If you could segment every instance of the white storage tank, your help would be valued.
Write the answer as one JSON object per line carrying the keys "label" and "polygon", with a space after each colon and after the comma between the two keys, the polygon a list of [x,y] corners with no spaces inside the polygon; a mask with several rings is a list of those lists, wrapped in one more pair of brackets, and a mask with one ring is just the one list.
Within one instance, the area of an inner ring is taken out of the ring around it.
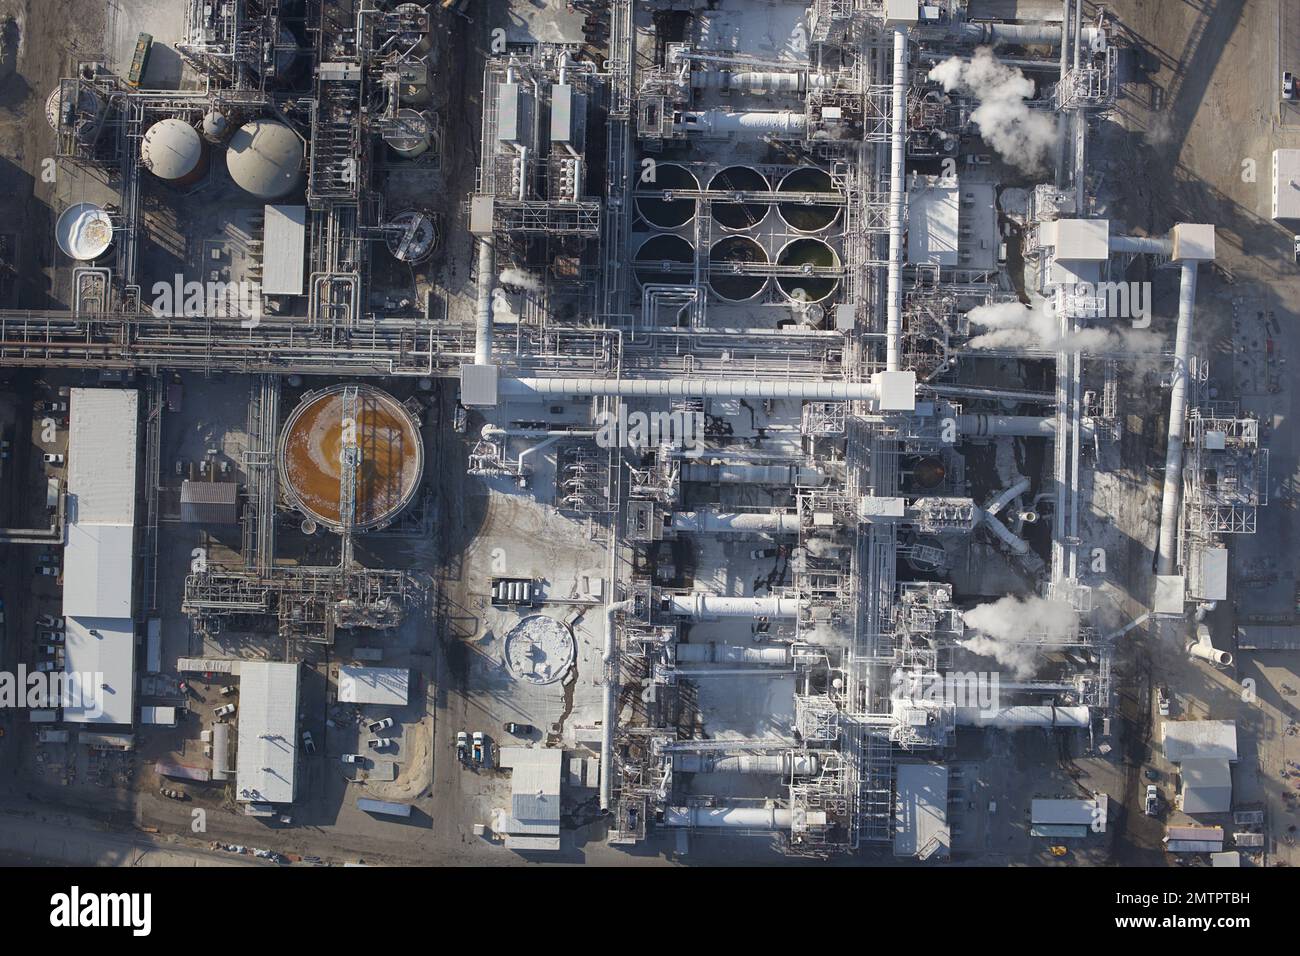
{"label": "white storage tank", "polygon": [[160,179],[178,186],[188,185],[201,180],[207,169],[206,147],[198,132],[189,124],[178,118],[166,118],[152,125],[145,133],[141,147],[141,162],[152,174]]}
{"label": "white storage tank", "polygon": [[304,150],[302,140],[292,129],[282,123],[265,119],[256,119],[242,126],[231,138],[226,156],[227,167],[234,182],[251,195],[264,200],[279,199],[302,187]]}

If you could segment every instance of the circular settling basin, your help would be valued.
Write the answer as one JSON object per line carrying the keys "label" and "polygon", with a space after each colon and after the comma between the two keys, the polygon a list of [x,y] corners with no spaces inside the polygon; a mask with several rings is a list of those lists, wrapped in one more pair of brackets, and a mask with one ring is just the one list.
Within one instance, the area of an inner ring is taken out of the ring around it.
{"label": "circular settling basin", "polygon": [[[354,530],[374,528],[391,520],[411,501],[419,485],[424,461],[418,421],[392,396],[371,387],[359,386],[355,420],[355,440],[361,454],[356,473]],[[308,517],[334,530],[340,529],[340,499],[344,429],[344,386],[337,386],[305,397],[286,422],[281,440],[279,463],[282,484],[298,508]]]}
{"label": "circular settling basin", "polygon": [[634,273],[638,284],[688,284],[694,282],[694,248],[686,239],[675,235],[659,235],[648,238],[638,249],[634,257]]}
{"label": "circular settling basin", "polygon": [[714,293],[723,299],[735,302],[748,301],[760,295],[766,286],[767,278],[761,275],[745,275],[742,270],[747,265],[766,265],[769,261],[766,252],[756,241],[744,236],[731,236],[715,242],[710,251],[710,267],[709,282]]}
{"label": "circular settling basin", "polygon": [[[692,198],[641,197],[636,200],[637,209],[642,218],[655,227],[669,229],[680,227],[691,221],[696,214],[696,201]],[[650,182],[638,182],[637,189],[662,191],[683,190],[699,190],[699,182],[689,170],[680,165],[668,163],[657,163],[654,168],[654,180]]]}
{"label": "circular settling basin", "polygon": [[[771,207],[764,203],[750,203],[715,201],[711,203],[712,218],[725,229],[740,231],[756,227],[766,218]],[[709,184],[709,191],[746,192],[766,191],[770,188],[767,180],[760,172],[750,167],[735,166],[725,168],[714,175]]]}
{"label": "circular settling basin", "polygon": [[[778,210],[781,217],[789,226],[799,232],[816,233],[827,228],[839,218],[840,206],[811,203],[786,202],[778,204]],[[780,182],[777,192],[818,193],[835,194],[835,189],[830,175],[817,167],[802,167],[788,173]]]}
{"label": "circular settling basin", "polygon": [[[785,245],[778,254],[777,264],[781,266],[792,266],[809,269],[820,268],[840,268],[841,263],[838,255],[829,245],[818,239],[794,239]],[[777,280],[779,287],[787,297],[796,302],[818,302],[830,296],[838,286],[838,279],[810,274],[779,276]]]}
{"label": "circular settling basin", "polygon": [[563,623],[545,615],[532,615],[521,620],[506,636],[504,651],[505,663],[513,676],[522,681],[540,685],[551,684],[561,679],[573,664],[576,648],[572,633]]}

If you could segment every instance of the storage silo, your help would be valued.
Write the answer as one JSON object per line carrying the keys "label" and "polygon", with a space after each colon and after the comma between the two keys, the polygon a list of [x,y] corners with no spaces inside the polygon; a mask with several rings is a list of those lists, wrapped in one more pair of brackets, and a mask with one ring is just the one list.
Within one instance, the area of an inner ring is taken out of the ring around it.
{"label": "storage silo", "polygon": [[183,120],[176,118],[166,118],[152,125],[144,135],[141,146],[141,163],[156,177],[177,186],[189,185],[202,179],[207,170],[207,156],[205,144],[197,131]]}
{"label": "storage silo", "polygon": [[242,126],[231,138],[226,155],[227,168],[235,183],[253,196],[266,200],[281,198],[302,187],[304,149],[302,141],[294,131],[282,123],[265,119],[256,119]]}
{"label": "storage silo", "polygon": [[432,125],[425,115],[414,109],[403,108],[398,110],[394,122],[384,131],[383,138],[396,155],[404,159],[414,159],[425,153],[430,145],[432,134]]}

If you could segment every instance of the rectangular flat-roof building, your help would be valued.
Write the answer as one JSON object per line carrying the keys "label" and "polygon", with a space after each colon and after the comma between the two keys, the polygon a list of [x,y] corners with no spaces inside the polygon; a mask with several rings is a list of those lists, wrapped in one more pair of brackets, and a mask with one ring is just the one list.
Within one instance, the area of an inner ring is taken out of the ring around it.
{"label": "rectangular flat-roof building", "polygon": [[1273,219],[1300,219],[1300,149],[1276,149],[1272,153],[1271,201],[1271,213]]}
{"label": "rectangular flat-roof building", "polygon": [[263,272],[261,290],[264,295],[300,296],[304,294],[304,282],[306,238],[306,207],[302,205],[278,205],[266,204],[264,210]]}
{"label": "rectangular flat-roof building", "polygon": [[138,392],[121,389],[75,388],[70,390],[66,540],[64,553],[63,612],[66,619],[64,673],[100,675],[81,706],[64,709],[65,721],[129,726],[134,720],[135,652],[133,616],[138,410]]}
{"label": "rectangular flat-roof building", "polygon": [[1189,815],[1225,813],[1231,811],[1232,795],[1232,782],[1230,765],[1227,759],[1221,758],[1199,759],[1188,758],[1183,760],[1179,768],[1182,790],[1182,810]]}
{"label": "rectangular flat-roof building", "polygon": [[511,808],[497,824],[498,831],[505,835],[507,847],[517,850],[539,851],[556,851],[560,849],[560,797],[563,751],[558,749],[513,747],[500,749],[499,766],[511,770]]}
{"label": "rectangular flat-roof building", "polygon": [[405,668],[366,667],[343,665],[339,671],[338,701],[346,703],[404,706],[408,702],[410,671]]}
{"label": "rectangular flat-roof building", "polygon": [[903,764],[898,767],[896,786],[894,854],[900,857],[915,857],[921,860],[948,858],[950,852],[951,838],[946,815],[948,791],[948,770],[945,766],[929,764]]}
{"label": "rectangular flat-roof building", "polygon": [[235,482],[217,482],[185,480],[182,484],[180,502],[181,522],[211,525],[235,525],[240,520],[237,493],[238,487]]}
{"label": "rectangular flat-roof building", "polygon": [[299,664],[241,661],[237,723],[236,797],[239,801],[290,804],[296,797],[297,719],[300,676]]}
{"label": "rectangular flat-roof building", "polygon": [[1165,756],[1171,762],[1177,764],[1189,759],[1223,759],[1234,762],[1237,758],[1237,738],[1235,722],[1210,720],[1186,721],[1163,720],[1161,730]]}

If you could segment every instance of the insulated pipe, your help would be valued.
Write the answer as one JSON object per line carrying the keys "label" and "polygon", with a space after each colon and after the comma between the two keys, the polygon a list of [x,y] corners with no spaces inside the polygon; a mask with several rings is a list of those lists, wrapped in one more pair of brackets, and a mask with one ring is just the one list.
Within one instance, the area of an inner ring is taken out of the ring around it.
{"label": "insulated pipe", "polygon": [[903,228],[905,173],[905,140],[907,128],[908,54],[908,33],[906,26],[894,26],[891,131],[889,221],[889,251],[887,283],[886,371],[897,371],[901,370]]}
{"label": "insulated pipe", "polygon": [[631,610],[634,601],[626,600],[607,605],[605,609],[605,631],[602,657],[603,671],[602,711],[603,715],[600,764],[600,806],[603,811],[608,811],[612,801],[613,779],[613,741],[617,714],[616,710],[617,690],[617,669],[614,663],[615,649],[615,633],[614,616],[620,611]]}
{"label": "insulated pipe", "polygon": [[675,658],[678,663],[712,663],[786,665],[791,662],[793,655],[790,647],[781,645],[753,646],[720,644],[713,642],[702,643],[678,643],[675,647]]}
{"label": "insulated pipe", "polygon": [[984,508],[985,513],[990,516],[996,515],[1009,503],[1027,491],[1031,483],[1029,478],[1023,477],[1011,486]]}
{"label": "insulated pipe", "polygon": [[956,720],[959,725],[1013,729],[1035,727],[1087,728],[1090,723],[1090,712],[1087,706],[1056,707],[1049,705],[1036,706],[1011,706],[988,712],[976,707],[956,707]]}
{"label": "insulated pipe", "polygon": [[957,25],[956,32],[963,42],[982,44],[1008,43],[1020,46],[1035,45],[1047,45],[1056,46],[1062,42],[1062,26],[1046,24],[1036,25],[989,22],[965,22]]}
{"label": "insulated pipe", "polygon": [[691,86],[696,89],[725,89],[733,91],[757,94],[764,93],[804,93],[810,88],[821,89],[831,86],[832,78],[821,74],[810,74],[804,71],[779,72],[775,71],[754,72],[712,71],[697,71],[691,73]]}
{"label": "insulated pipe", "polygon": [[1201,623],[1196,630],[1197,640],[1188,643],[1187,651],[1192,657],[1208,661],[1218,666],[1225,667],[1231,666],[1233,659],[1231,652],[1218,650],[1213,645],[1208,627]]}
{"label": "insulated pipe", "polygon": [[495,279],[495,246],[493,236],[480,237],[478,263],[476,313],[475,365],[492,365],[493,330],[492,325],[492,291]]}
{"label": "insulated pipe", "polygon": [[1109,249],[1113,252],[1139,253],[1167,255],[1172,254],[1173,244],[1171,239],[1158,237],[1142,237],[1122,235],[1112,235],[1109,239]]}
{"label": "insulated pipe", "polygon": [[682,121],[688,132],[696,130],[714,134],[743,134],[759,136],[771,133],[800,133],[806,128],[806,116],[803,112],[785,111],[733,111],[719,108],[701,111],[690,111],[682,114]]}
{"label": "insulated pipe", "polygon": [[708,483],[743,484],[759,484],[790,487],[794,485],[820,487],[828,482],[827,476],[815,469],[789,465],[727,464],[705,464],[692,462],[685,465],[682,471],[682,480]]}
{"label": "insulated pipe", "polygon": [[979,413],[957,415],[957,429],[962,435],[982,436],[1054,437],[1057,430],[1057,420],[1053,417],[1017,416],[998,416]]}
{"label": "insulated pipe", "polygon": [[1187,396],[1188,372],[1197,275],[1197,261],[1187,259],[1181,263],[1181,276],[1168,430],[1168,436],[1157,560],[1157,574],[1170,575],[1175,573],[1183,460],[1183,444]]}
{"label": "insulated pipe", "polygon": [[775,597],[734,597],[697,592],[669,595],[668,608],[670,613],[699,620],[722,618],[793,618],[798,616],[800,608],[799,599]]}
{"label": "insulated pipe", "polygon": [[788,809],[749,807],[723,806],[719,807],[669,807],[664,810],[664,825],[671,827],[722,828],[765,830],[788,829],[792,824],[792,812]]}
{"label": "insulated pipe", "polygon": [[875,401],[879,395],[875,384],[864,382],[823,381],[770,381],[754,379],[657,379],[589,378],[521,378],[502,380],[501,393],[508,395],[588,395],[597,396],[686,398],[695,397],[781,399],[816,401]]}
{"label": "insulated pipe", "polygon": [[672,767],[675,772],[694,773],[726,773],[811,776],[816,775],[820,766],[817,754],[788,752],[773,754],[705,754],[685,753],[672,755]]}
{"label": "insulated pipe", "polygon": [[786,512],[756,513],[727,513],[711,511],[672,513],[670,520],[672,530],[680,532],[709,533],[746,533],[751,532],[785,534],[797,534],[800,529],[800,522],[798,514]]}
{"label": "insulated pipe", "polygon": [[1027,554],[1031,546],[1021,538],[1016,535],[1001,521],[986,512],[980,511],[980,517],[991,530],[1013,551],[1018,554]]}

